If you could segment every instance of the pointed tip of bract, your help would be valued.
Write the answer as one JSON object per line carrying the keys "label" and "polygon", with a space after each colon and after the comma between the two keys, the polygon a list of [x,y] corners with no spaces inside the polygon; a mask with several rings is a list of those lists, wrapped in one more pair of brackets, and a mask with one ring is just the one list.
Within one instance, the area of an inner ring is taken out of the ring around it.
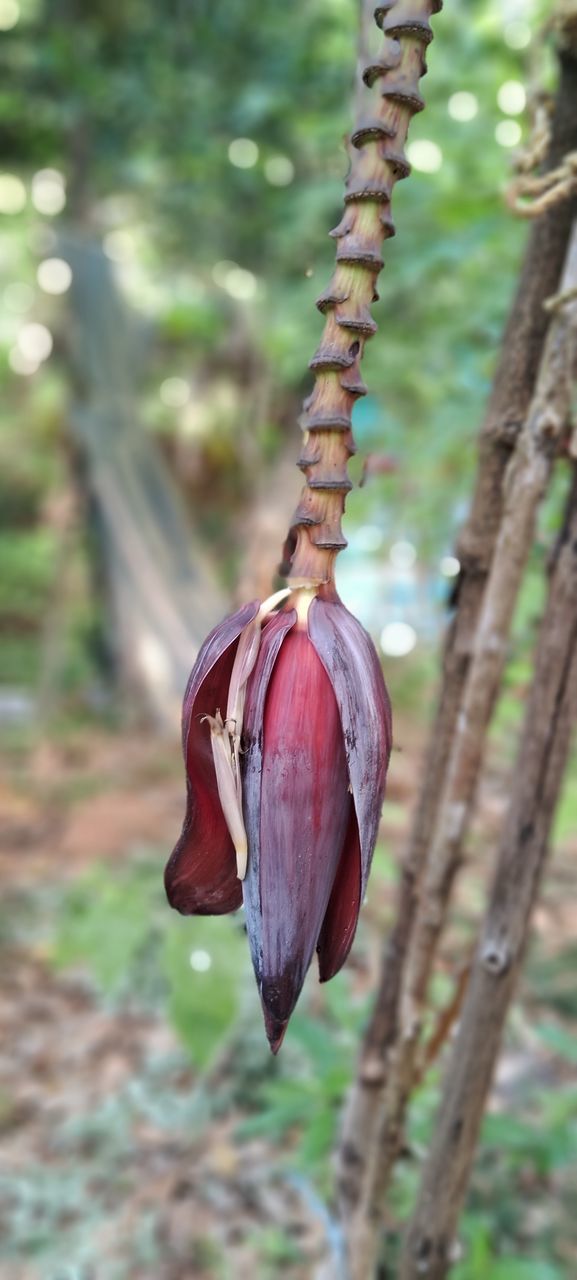
{"label": "pointed tip of bract", "polygon": [[277,1055],[283,1042],[288,1025],[288,1020],[282,1021],[278,1019],[263,1005],[263,1010],[266,1034],[272,1054]]}
{"label": "pointed tip of bract", "polygon": [[261,1002],[267,1038],[273,1055],[277,1054],[282,1044],[290,1019],[303,984],[304,975],[294,983],[294,975],[293,971],[287,971],[283,976],[284,980],[280,981],[264,977],[260,986]]}

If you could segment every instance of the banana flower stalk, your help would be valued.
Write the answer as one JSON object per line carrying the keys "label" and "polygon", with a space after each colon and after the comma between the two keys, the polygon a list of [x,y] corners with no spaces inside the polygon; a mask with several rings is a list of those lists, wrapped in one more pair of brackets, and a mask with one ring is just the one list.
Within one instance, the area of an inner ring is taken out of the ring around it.
{"label": "banana flower stalk", "polygon": [[411,171],[403,151],[411,116],[423,107],[418,81],[426,70],[425,51],[432,35],[428,18],[441,7],[440,0],[389,0],[375,8],[375,18],[384,35],[383,53],[364,69],[368,108],[351,136],[351,159],[342,221],[332,234],[337,242],[336,268],[329,287],[316,303],[326,318],[321,343],[310,364],[316,378],[300,419],[305,442],[299,463],[306,481],[285,545],[283,571],[289,586],[268,601],[248,603],[214,629],[200,651],[184,697],[183,740],[188,800],[182,832],[166,868],[165,883],[170,904],[183,913],[222,914],[244,906],[251,953],[271,1049],[277,1053],[316,949],[321,982],[337,974],[351,949],[376,840],[392,737],[390,705],[376,651],[366,632],[338,598],[333,577],[336,555],[346,544],[340,524],[350,483],[347,463],[355,449],[350,418],[356,399],[367,392],[359,371],[365,343],[377,329],[370,312],[380,268],[382,240],[394,234],[390,205],[394,184]]}

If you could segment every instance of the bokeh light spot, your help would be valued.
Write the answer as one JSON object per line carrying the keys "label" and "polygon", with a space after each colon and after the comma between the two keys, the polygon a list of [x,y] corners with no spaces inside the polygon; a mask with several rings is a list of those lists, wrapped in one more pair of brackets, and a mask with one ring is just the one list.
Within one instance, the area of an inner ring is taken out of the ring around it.
{"label": "bokeh light spot", "polygon": [[43,324],[36,322],[31,322],[22,326],[17,339],[17,347],[24,357],[30,361],[34,361],[38,364],[47,359],[53,350],[53,339],[49,329]]}
{"label": "bokeh light spot", "polygon": [[518,122],[511,120],[503,120],[498,123],[495,130],[495,137],[500,146],[509,148],[518,145],[521,139],[522,131]]}
{"label": "bokeh light spot", "polygon": [[212,965],[212,959],[209,953],[203,949],[196,949],[191,952],[189,959],[190,966],[193,971],[200,973],[208,972]]}
{"label": "bokeh light spot", "polygon": [[8,215],[17,213],[22,211],[26,204],[26,189],[23,182],[18,176],[8,173],[2,173],[0,176],[0,212]]}
{"label": "bokeh light spot", "polygon": [[8,360],[11,369],[20,376],[32,376],[38,369],[40,363],[36,360],[29,359],[17,346],[11,349],[9,353]]}
{"label": "bokeh light spot", "polygon": [[8,31],[14,28],[18,23],[20,16],[20,6],[17,0],[0,0],[0,31]]}
{"label": "bokeh light spot", "polygon": [[70,265],[62,258],[47,258],[39,264],[37,275],[38,284],[44,292],[55,295],[63,294],[69,289],[72,281],[72,271]]}
{"label": "bokeh light spot", "polygon": [[426,173],[435,173],[441,168],[443,161],[443,154],[440,147],[433,140],[418,139],[410,143],[407,149],[407,155],[410,163],[417,170]]}
{"label": "bokeh light spot", "polygon": [[214,264],[211,274],[215,284],[220,288],[224,288],[226,279],[230,271],[237,268],[237,264],[230,260],[221,260]]}
{"label": "bokeh light spot", "polygon": [[190,397],[190,387],[188,382],[184,379],[176,376],[172,376],[165,379],[160,386],[159,393],[161,401],[167,406],[173,408],[183,407],[188,401]]}
{"label": "bokeh light spot", "polygon": [[228,157],[231,164],[236,167],[242,169],[249,169],[255,166],[258,160],[259,154],[259,149],[256,143],[252,139],[246,138],[237,138],[230,143],[228,150]]}
{"label": "bokeh light spot", "polygon": [[43,169],[34,174],[32,181],[32,201],[38,212],[48,216],[54,216],[62,211],[66,203],[65,183],[63,175],[55,169]]}
{"label": "bokeh light spot", "polygon": [[504,28],[504,39],[509,48],[520,50],[525,48],[530,44],[531,38],[531,29],[528,23],[520,19],[507,21]]}
{"label": "bokeh light spot", "polygon": [[450,116],[454,119],[460,122],[470,122],[478,113],[478,99],[474,94],[468,91],[459,91],[451,95],[448,102],[448,111]]}
{"label": "bokeh light spot", "polygon": [[451,555],[442,556],[440,563],[440,570],[442,575],[448,578],[451,578],[457,576],[460,570],[460,562],[457,557]]}
{"label": "bokeh light spot", "polygon": [[406,571],[410,569],[414,566],[417,556],[416,549],[412,543],[406,540],[399,540],[392,545],[390,549],[389,556],[391,562],[396,569]]}
{"label": "bokeh light spot", "polygon": [[130,231],[123,229],[118,229],[108,232],[105,236],[103,242],[104,252],[109,259],[120,264],[128,262],[133,258],[135,249],[134,238]]}
{"label": "bokeh light spot", "polygon": [[500,110],[505,114],[510,115],[516,115],[520,114],[524,111],[526,104],[526,92],[524,86],[520,81],[511,80],[503,83],[498,90],[497,99]]}
{"label": "bokeh light spot", "polygon": [[230,296],[240,301],[248,301],[255,297],[257,289],[257,280],[253,273],[245,269],[238,266],[233,266],[228,271],[224,277],[222,287]]}
{"label": "bokeh light spot", "polygon": [[416,630],[410,624],[403,622],[391,622],[384,627],[380,639],[381,649],[386,656],[399,657],[408,655],[415,647],[417,640]]}
{"label": "bokeh light spot", "polygon": [[269,158],[265,163],[264,170],[266,179],[272,186],[283,187],[289,185],[293,180],[295,171],[293,163],[288,157],[282,155],[278,155]]}

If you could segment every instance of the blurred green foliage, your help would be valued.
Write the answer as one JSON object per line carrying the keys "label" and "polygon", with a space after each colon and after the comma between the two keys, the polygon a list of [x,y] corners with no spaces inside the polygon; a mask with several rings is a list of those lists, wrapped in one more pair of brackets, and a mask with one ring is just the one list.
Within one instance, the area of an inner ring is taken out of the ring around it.
{"label": "blurred green foliage", "polygon": [[[168,1008],[179,1036],[199,1074],[186,1111],[191,1135],[203,1131],[212,1118],[233,1108],[237,1115],[234,1140],[241,1145],[258,1138],[267,1144],[268,1157],[292,1177],[305,1178],[329,1203],[332,1191],[331,1153],[345,1093],[354,1068],[359,1036],[367,1010],[367,995],[357,992],[350,968],[320,989],[313,974],[308,981],[304,1000],[294,1015],[282,1055],[273,1061],[265,1045],[240,917],[182,920],[165,911],[159,889],[157,863],[142,855],[110,875],[109,865],[100,864],[74,883],[61,899],[55,931],[47,941],[48,953],[56,967],[86,966],[103,998],[126,1008]],[[529,985],[536,1011],[530,1031],[542,1051],[537,1070],[520,1079],[508,1101],[486,1117],[469,1200],[460,1232],[462,1256],[455,1268],[455,1280],[485,1280],[488,1275],[525,1277],[529,1280],[569,1280],[575,1239],[572,1208],[574,1151],[577,1141],[577,1091],[574,1083],[575,1041],[571,1023],[550,1015],[556,971],[536,953]],[[435,1068],[417,1093],[410,1117],[406,1154],[397,1169],[391,1200],[392,1220],[402,1222],[414,1203],[423,1156],[430,1138],[439,1098],[439,1074]],[[182,1120],[182,1101],[161,1088],[154,1103],[154,1086],[135,1084],[134,1100],[168,1125]],[[270,1236],[256,1241],[264,1261],[279,1264],[295,1254],[290,1241],[271,1230]],[[107,1149],[118,1124],[118,1103],[111,1101],[111,1115],[92,1118]],[[401,1233],[396,1225],[386,1232],[387,1275],[392,1277]],[[214,1075],[215,1064],[228,1052],[235,1073]],[[507,1044],[513,1057],[522,1042],[514,1018]],[[192,956],[210,957],[206,971],[191,970]],[[569,971],[566,951],[557,964]]]}
{"label": "blurred green foliage", "polygon": [[[7,606],[12,619],[20,587],[20,549],[13,528],[44,523],[46,497],[68,483],[67,420],[77,389],[69,349],[76,321],[69,294],[51,296],[37,284],[37,266],[63,249],[70,233],[92,237],[112,260],[144,346],[133,372],[141,423],[161,439],[200,527],[216,548],[229,583],[241,552],[237,527],[265,474],[273,470],[289,431],[298,451],[296,417],[322,324],[313,303],[329,277],[335,247],[326,234],[340,216],[346,159],[343,141],[349,125],[358,8],[353,0],[302,0],[294,7],[184,0],[116,6],[105,0],[86,6],[74,0],[22,0],[20,20],[1,37],[2,111],[0,167],[23,184],[23,207],[2,215],[6,247],[0,270],[6,304],[0,340],[0,369],[5,391],[0,419],[0,475],[8,494],[7,582],[16,585]],[[411,141],[434,141],[441,164],[430,173],[420,168],[394,192],[398,237],[387,245],[376,338],[368,350],[366,377],[372,395],[358,406],[357,431],[361,450],[384,450],[397,460],[394,476],[376,476],[349,500],[349,529],[374,521],[385,532],[384,553],[395,538],[410,537],[426,575],[434,573],[466,510],[475,460],[475,440],[526,230],[505,211],[500,193],[508,176],[510,151],[496,140],[495,128],[507,118],[496,100],[503,83],[526,79],[529,53],[504,37],[517,12],[493,0],[459,1],[438,16],[424,89],[428,110],[412,122]],[[13,371],[23,324],[44,323],[55,337],[54,353],[34,374]],[[67,193],[62,212],[48,214],[34,190],[46,169],[60,173]],[[46,553],[28,597],[37,628],[45,595],[54,588],[55,560]],[[30,683],[37,668],[24,647],[19,667],[9,659],[4,680]],[[229,159],[229,145],[239,138],[252,142],[254,163],[242,168]],[[158,390],[176,376],[189,387],[185,404],[175,404]],[[463,121],[451,113],[452,94],[472,94],[473,114]],[[537,28],[542,7],[526,0],[522,19]],[[553,74],[543,45],[536,69],[546,85]],[[87,645],[87,632],[72,619],[72,645]],[[72,653],[72,670],[84,671]]]}
{"label": "blurred green foliage", "polygon": [[166,999],[169,1015],[199,1068],[207,1066],[239,1012],[242,988],[247,982],[246,946],[242,927],[237,920],[209,918],[186,919],[167,912],[157,864],[145,861],[123,866],[111,876],[109,867],[99,864],[73,885],[66,898],[51,954],[56,967],[81,962],[89,968],[102,991],[117,1000],[132,996],[138,1001]]}

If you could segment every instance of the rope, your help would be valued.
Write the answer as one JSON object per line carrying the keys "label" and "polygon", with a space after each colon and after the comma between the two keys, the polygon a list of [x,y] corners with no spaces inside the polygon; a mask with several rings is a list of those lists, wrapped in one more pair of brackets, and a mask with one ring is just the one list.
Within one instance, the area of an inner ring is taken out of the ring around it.
{"label": "rope", "polygon": [[544,309],[548,312],[552,313],[561,311],[566,306],[577,299],[577,285],[557,293],[546,300],[543,304]]}
{"label": "rope", "polygon": [[567,154],[560,165],[540,176],[532,176],[528,174],[520,174],[509,186],[505,194],[506,204],[518,216],[526,218],[535,218],[573,195],[577,190],[577,150]]}

